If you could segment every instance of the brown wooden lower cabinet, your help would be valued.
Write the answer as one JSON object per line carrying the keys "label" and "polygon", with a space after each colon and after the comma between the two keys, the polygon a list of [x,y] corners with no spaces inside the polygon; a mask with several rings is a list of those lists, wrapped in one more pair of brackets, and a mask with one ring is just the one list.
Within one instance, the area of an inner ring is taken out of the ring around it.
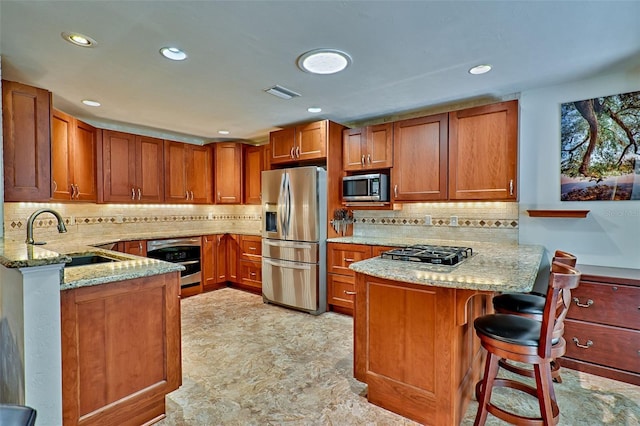
{"label": "brown wooden lower cabinet", "polygon": [[165,417],[165,395],[179,387],[182,381],[179,282],[179,273],[175,272],[94,286],[61,291],[63,418],[64,425],[127,425],[136,426],[160,420]]}
{"label": "brown wooden lower cabinet", "polygon": [[577,265],[582,275],[579,287],[572,291],[572,305],[568,311],[565,326],[564,337],[567,343],[567,351],[560,361],[561,366],[633,384],[640,385],[640,270],[635,269],[602,267],[598,266]]}
{"label": "brown wooden lower cabinet", "polygon": [[140,256],[145,257],[147,256],[146,241],[144,240],[134,240],[128,241],[118,242],[117,247],[116,245],[116,250],[120,252]]}
{"label": "brown wooden lower cabinet", "polygon": [[354,352],[354,376],[358,380],[368,384],[368,401],[424,424],[435,425],[458,425],[465,412],[482,372],[484,354],[473,328],[473,320],[490,310],[492,293],[412,284],[377,278],[357,273],[356,278],[356,304],[354,322],[355,333]]}

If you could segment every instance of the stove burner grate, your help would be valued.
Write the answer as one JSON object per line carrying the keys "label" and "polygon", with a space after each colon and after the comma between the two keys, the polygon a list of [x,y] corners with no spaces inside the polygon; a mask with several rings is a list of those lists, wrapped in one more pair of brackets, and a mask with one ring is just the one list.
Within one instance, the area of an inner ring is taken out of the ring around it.
{"label": "stove burner grate", "polygon": [[428,245],[416,245],[395,249],[382,253],[381,257],[386,259],[408,261],[453,266],[472,256],[472,249],[467,247],[442,246]]}

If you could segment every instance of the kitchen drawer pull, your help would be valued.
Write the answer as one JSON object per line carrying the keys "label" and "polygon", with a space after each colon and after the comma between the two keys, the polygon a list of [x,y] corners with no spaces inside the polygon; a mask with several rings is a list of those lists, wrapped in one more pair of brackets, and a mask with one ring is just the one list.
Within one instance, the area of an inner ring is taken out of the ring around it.
{"label": "kitchen drawer pull", "polygon": [[593,343],[591,340],[587,340],[586,344],[584,345],[579,343],[579,339],[575,337],[572,338],[572,339],[576,346],[580,348],[587,349],[593,345]]}
{"label": "kitchen drawer pull", "polygon": [[594,304],[593,300],[589,299],[587,300],[586,304],[584,304],[580,303],[580,301],[577,297],[573,297],[573,301],[578,307],[587,308]]}
{"label": "kitchen drawer pull", "polygon": [[344,294],[349,295],[356,295],[356,292],[354,291],[350,291],[344,290]]}
{"label": "kitchen drawer pull", "polygon": [[351,258],[344,258],[344,260],[343,258],[344,262],[349,263],[351,263],[355,261],[355,259]]}

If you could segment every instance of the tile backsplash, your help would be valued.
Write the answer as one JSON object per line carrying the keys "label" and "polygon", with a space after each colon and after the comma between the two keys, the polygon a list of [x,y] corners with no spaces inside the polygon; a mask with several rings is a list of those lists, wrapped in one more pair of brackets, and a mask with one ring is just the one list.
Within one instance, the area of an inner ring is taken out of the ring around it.
{"label": "tile backsplash", "polygon": [[27,219],[36,210],[42,208],[51,208],[59,212],[64,219],[68,232],[62,235],[57,232],[57,221],[53,215],[45,213],[39,215],[34,223],[34,234],[37,240],[53,241],[74,238],[98,242],[112,240],[126,237],[132,239],[154,234],[162,235],[174,233],[200,235],[223,233],[260,233],[261,205],[140,205],[76,203],[4,203],[4,238],[20,241],[25,239]]}
{"label": "tile backsplash", "polygon": [[[400,210],[354,210],[353,236],[381,237],[388,236],[414,238],[426,238],[450,240],[508,243],[518,244],[519,211],[517,203],[499,202],[460,202],[456,203],[409,203],[402,205]],[[457,219],[457,226],[452,226],[452,216]],[[427,215],[431,220],[431,226],[427,222]]]}

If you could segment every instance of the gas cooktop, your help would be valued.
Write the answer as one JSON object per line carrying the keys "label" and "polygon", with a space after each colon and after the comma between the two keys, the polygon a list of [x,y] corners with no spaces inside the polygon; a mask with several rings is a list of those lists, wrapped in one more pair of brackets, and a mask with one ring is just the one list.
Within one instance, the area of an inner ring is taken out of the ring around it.
{"label": "gas cooktop", "polygon": [[407,247],[395,249],[382,253],[381,257],[386,259],[408,261],[451,266],[455,265],[472,256],[472,248],[464,247],[425,245],[416,245]]}

